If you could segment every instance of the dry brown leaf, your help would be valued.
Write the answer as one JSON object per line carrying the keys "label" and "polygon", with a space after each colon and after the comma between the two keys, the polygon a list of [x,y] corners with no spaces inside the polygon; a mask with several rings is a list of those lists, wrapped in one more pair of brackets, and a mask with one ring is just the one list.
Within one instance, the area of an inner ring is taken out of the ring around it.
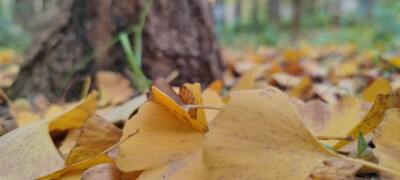
{"label": "dry brown leaf", "polygon": [[131,86],[131,81],[126,78],[122,75],[118,73],[110,71],[97,71],[96,75],[97,85],[99,89],[100,93],[99,107],[100,106],[104,106],[109,104],[112,105],[116,105],[124,102],[132,97],[134,92],[133,88]]}
{"label": "dry brown leaf", "polygon": [[83,126],[82,126],[80,135],[74,147],[66,160],[65,165],[71,165],[84,160],[95,156],[110,147],[117,143],[122,135],[122,131],[111,123],[103,119],[99,116],[95,115],[90,115],[85,121]]}
{"label": "dry brown leaf", "polygon": [[81,130],[82,129],[71,129],[67,134],[65,138],[62,142],[60,147],[58,149],[60,153],[64,159],[67,159],[72,149],[75,145],[79,137]]}

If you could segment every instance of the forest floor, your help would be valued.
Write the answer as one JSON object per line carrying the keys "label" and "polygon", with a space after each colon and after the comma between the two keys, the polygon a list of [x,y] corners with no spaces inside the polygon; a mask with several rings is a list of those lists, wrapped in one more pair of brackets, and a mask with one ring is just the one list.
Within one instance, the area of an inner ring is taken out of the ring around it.
{"label": "forest floor", "polygon": [[[5,95],[13,92],[0,91],[0,179],[53,179],[57,178],[96,179],[295,179],[400,179],[400,106],[398,93],[400,86],[400,58],[395,53],[364,50],[352,43],[338,44],[331,43],[323,46],[302,45],[296,48],[261,46],[254,50],[245,49],[240,51],[227,48],[222,49],[223,63],[225,68],[222,79],[215,81],[205,88],[198,83],[186,83],[179,87],[170,86],[169,82],[179,75],[179,71],[174,71],[170,76],[154,80],[150,90],[141,90],[133,88],[129,79],[117,72],[100,71],[92,78],[87,78],[78,102],[50,101],[43,95],[10,99]],[[21,61],[17,53],[4,49],[0,54],[0,88],[5,89],[10,87],[18,73]],[[89,84],[95,84],[95,89],[91,89]]]}

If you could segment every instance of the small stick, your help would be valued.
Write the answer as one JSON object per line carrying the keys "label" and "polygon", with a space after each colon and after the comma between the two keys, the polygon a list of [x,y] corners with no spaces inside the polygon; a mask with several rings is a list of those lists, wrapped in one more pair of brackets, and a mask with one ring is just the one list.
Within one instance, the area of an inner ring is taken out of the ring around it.
{"label": "small stick", "polygon": [[206,109],[220,110],[223,108],[221,107],[210,106],[204,105],[182,105],[182,108],[185,109],[201,108]]}
{"label": "small stick", "polygon": [[352,136],[342,137],[326,136],[317,136],[315,137],[319,140],[338,140],[349,141],[353,141],[353,140]]}

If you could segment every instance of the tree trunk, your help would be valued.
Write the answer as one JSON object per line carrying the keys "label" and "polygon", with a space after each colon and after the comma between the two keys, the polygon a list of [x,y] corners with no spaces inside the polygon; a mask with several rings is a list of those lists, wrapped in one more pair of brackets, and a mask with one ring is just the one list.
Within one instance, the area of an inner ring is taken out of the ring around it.
{"label": "tree trunk", "polygon": [[259,9],[258,4],[259,4],[258,0],[253,0],[252,3],[252,11],[251,9],[252,13],[251,15],[253,26],[254,29],[257,30],[259,26],[258,15],[258,7]]}
{"label": "tree trunk", "polygon": [[299,32],[299,28],[301,16],[301,8],[302,0],[293,0],[293,10],[292,27],[292,40],[296,40]]}
{"label": "tree trunk", "polygon": [[[57,0],[52,2],[51,6],[43,17],[43,21],[36,37],[26,54],[26,62],[22,67],[21,72],[12,88],[17,96],[25,96],[29,94],[43,93],[49,97],[54,98],[58,96],[54,92],[63,88],[63,82],[75,65],[79,63],[94,51],[102,48],[116,37],[119,32],[126,30],[130,26],[138,24],[140,14],[143,10],[147,2],[146,0]],[[180,76],[172,83],[177,85],[187,82],[199,82],[204,85],[215,79],[220,78],[222,66],[217,41],[213,31],[213,25],[209,2],[205,0],[187,0],[183,1],[177,0],[155,0],[147,17],[143,31],[142,68],[149,78],[165,77],[174,70],[179,70]],[[111,70],[125,72],[128,67],[125,56],[119,42],[99,55],[94,60],[86,64],[76,73],[68,84],[67,98],[76,97],[82,86],[80,85],[86,75],[93,75],[96,70]]]}
{"label": "tree trunk", "polygon": [[234,13],[235,23],[235,31],[240,31],[240,28],[242,24],[242,0],[236,0],[235,5]]}
{"label": "tree trunk", "polygon": [[269,20],[275,24],[275,26],[279,28],[280,26],[280,17],[279,4],[279,0],[269,0],[268,3],[268,10]]}

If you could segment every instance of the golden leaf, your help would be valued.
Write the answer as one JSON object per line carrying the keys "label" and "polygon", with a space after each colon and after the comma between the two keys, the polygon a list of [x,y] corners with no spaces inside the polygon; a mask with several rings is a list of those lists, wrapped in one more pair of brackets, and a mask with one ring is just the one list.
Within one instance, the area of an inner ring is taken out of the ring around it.
{"label": "golden leaf", "polygon": [[305,179],[315,167],[319,163],[326,159],[335,156],[319,144],[303,125],[290,103],[288,97],[277,89],[272,87],[264,90],[257,90],[239,91],[231,93],[232,101],[224,107],[210,125],[210,132],[206,134],[204,145],[204,161],[211,173],[211,179]]}
{"label": "golden leaf", "polygon": [[86,119],[81,131],[79,138],[78,137],[75,147],[71,151],[65,163],[66,165],[70,165],[79,162],[97,155],[98,154],[117,143],[122,135],[122,131],[111,123],[103,119],[99,116],[95,115],[91,115]]}
{"label": "golden leaf", "polygon": [[391,92],[392,88],[390,83],[387,79],[383,78],[379,78],[374,81],[369,85],[362,91],[361,95],[364,100],[368,102],[373,102],[378,94],[387,94]]}
{"label": "golden leaf", "polygon": [[83,125],[84,121],[87,117],[95,112],[97,108],[97,101],[96,101],[98,94],[95,90],[87,96],[87,98],[77,105],[75,106],[70,110],[68,110],[68,113],[63,114],[58,117],[54,120],[50,122],[49,127],[49,131],[53,131],[57,130],[62,131],[80,127]]}
{"label": "golden leaf", "polygon": [[[184,85],[180,87],[179,91],[179,95],[183,103],[183,104],[190,105],[203,105],[203,102],[201,94],[201,87],[199,83],[190,84],[186,83]],[[200,123],[203,128],[208,130],[206,116],[205,118],[205,113],[203,108],[190,108],[188,112],[190,115],[192,119],[194,119]]]}
{"label": "golden leaf", "polygon": [[[386,110],[387,110],[395,106],[397,102],[397,93],[392,93],[394,94],[388,94],[384,95],[380,94],[377,95],[373,106],[362,120],[347,133],[348,136],[352,136],[354,140],[358,139],[358,135],[360,131],[364,135],[376,129],[383,120]],[[349,143],[348,141],[338,141],[340,142],[335,143],[333,147],[333,149],[339,149]]]}
{"label": "golden leaf", "polygon": [[180,106],[174,101],[157,88],[153,86],[152,87],[153,97],[153,101],[159,104],[165,108],[170,112],[179,120],[195,130],[199,132],[204,134],[208,131],[208,127],[206,125],[205,127],[196,120],[191,117],[189,113],[188,113]]}
{"label": "golden leaf", "polygon": [[260,65],[254,65],[253,67],[244,73],[235,85],[231,89],[231,91],[233,91],[245,89],[252,89],[253,87],[254,82],[258,76],[259,76],[266,70],[266,66]]}
{"label": "golden leaf", "polygon": [[400,172],[400,154],[399,156],[400,148],[400,142],[399,138],[400,132],[400,109],[391,109],[387,111],[385,119],[380,126],[374,135],[373,141],[376,147],[373,151],[375,155],[379,157],[379,164],[393,169]]}

